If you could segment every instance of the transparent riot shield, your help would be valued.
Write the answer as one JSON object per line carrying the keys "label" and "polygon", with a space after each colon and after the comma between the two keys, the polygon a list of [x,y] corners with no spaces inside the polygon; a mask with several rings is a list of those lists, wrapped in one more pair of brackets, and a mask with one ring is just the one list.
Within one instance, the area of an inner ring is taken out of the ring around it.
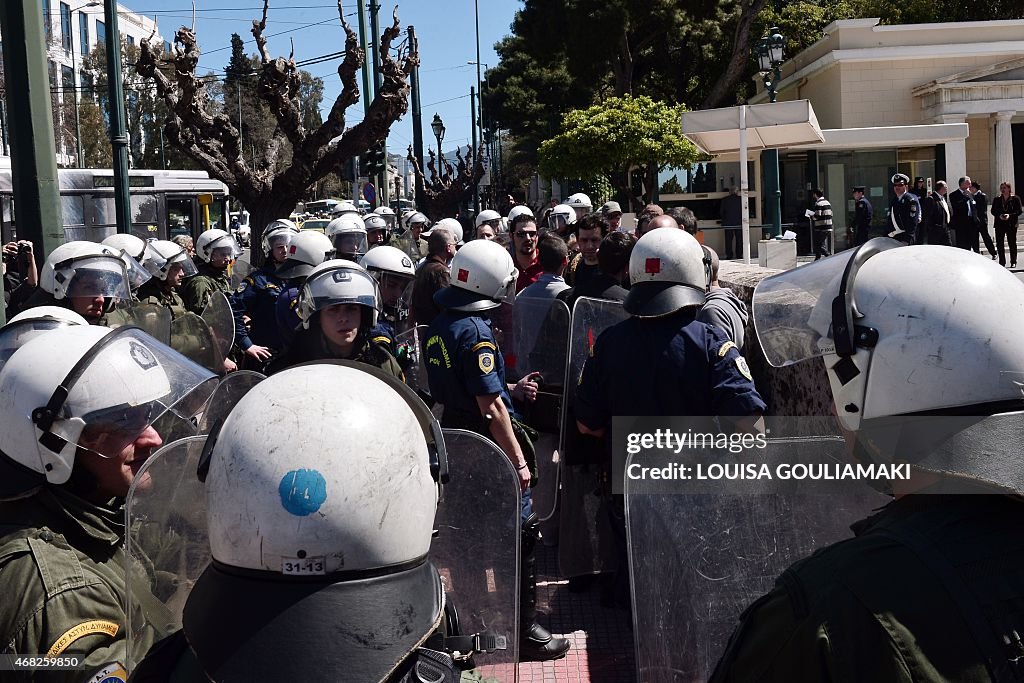
{"label": "transparent riot shield", "polygon": [[396,234],[392,239],[391,244],[408,255],[414,262],[423,256],[420,252],[419,246],[413,234],[412,230],[407,229],[400,234]]}
{"label": "transparent riot shield", "polygon": [[[625,477],[625,501],[638,681],[653,683],[708,681],[743,611],[758,598],[771,590],[777,577],[794,562],[827,545],[852,536],[850,525],[891,500],[864,484],[850,484],[839,492],[812,488],[820,482],[794,482],[782,493],[776,483],[759,481],[739,493],[694,493],[696,488],[670,481],[654,492],[654,485]],[[823,456],[843,463],[847,445],[839,438],[770,439],[765,450],[757,455],[774,472],[778,463],[819,462]],[[642,454],[628,457],[627,467],[636,462],[654,468],[679,459],[675,456],[654,457]],[[736,490],[737,483],[722,483],[715,490]]]}
{"label": "transparent riot shield", "polygon": [[201,414],[197,416],[198,431],[202,434],[209,434],[218,422],[225,418],[236,403],[253,387],[267,377],[259,373],[252,371],[236,371],[222,379],[206,404]]}
{"label": "transparent riot shield", "polygon": [[189,592],[210,559],[207,530],[205,486],[197,478],[197,469],[206,440],[205,436],[196,436],[169,443],[148,459],[136,475],[126,500],[125,511],[125,550],[127,583],[126,634],[130,668],[140,660],[155,640],[181,627],[181,616]]}
{"label": "transparent riot shield", "polygon": [[170,346],[172,316],[169,308],[155,304],[138,304],[123,308],[119,307],[107,315],[107,326],[113,329],[124,325],[128,325],[137,327],[164,344]]}
{"label": "transparent riot shield", "polygon": [[175,318],[171,324],[171,342],[170,346],[198,364],[216,373],[222,373],[224,357],[220,343],[205,320],[194,313],[188,312]]}
{"label": "transparent riot shield", "polygon": [[506,649],[473,656],[474,669],[486,680],[516,681],[518,654],[519,556],[521,500],[517,475],[507,457],[494,443],[472,432],[444,429],[450,476],[449,483],[444,486],[435,521],[436,535],[431,545],[430,558],[442,577],[449,605],[458,615],[459,631],[464,635],[488,632],[505,638]]}
{"label": "transparent riot shield", "polygon": [[565,303],[559,300],[524,297],[516,297],[513,309],[515,376],[524,377],[534,375],[539,387],[535,403],[517,406],[522,412],[527,423],[541,434],[535,445],[539,482],[532,490],[533,507],[542,521],[551,520],[557,508],[559,485],[559,456],[558,443],[560,435],[569,332],[570,312]]}
{"label": "transparent riot shield", "polygon": [[231,265],[231,283],[230,287],[232,292],[236,290],[243,280],[256,269],[247,261],[243,259],[236,259]]}
{"label": "transparent riot shield", "polygon": [[424,363],[423,344],[426,340],[427,326],[423,325],[418,325],[396,335],[395,340],[398,360],[404,372],[407,384],[415,390],[425,400],[429,398],[430,394],[426,368]]}
{"label": "transparent riot shield", "polygon": [[583,297],[576,301],[573,309],[566,365],[565,393],[563,400],[559,450],[560,464],[559,565],[562,575],[570,577],[615,570],[617,563],[614,538],[607,509],[607,496],[598,495],[601,479],[598,463],[606,459],[601,440],[594,437],[582,435],[577,431],[574,406],[575,392],[583,366],[600,334],[606,329],[628,317],[620,302]]}
{"label": "transparent riot shield", "polygon": [[227,357],[234,343],[235,335],[235,316],[227,296],[221,292],[214,292],[201,316],[208,326],[222,357]]}

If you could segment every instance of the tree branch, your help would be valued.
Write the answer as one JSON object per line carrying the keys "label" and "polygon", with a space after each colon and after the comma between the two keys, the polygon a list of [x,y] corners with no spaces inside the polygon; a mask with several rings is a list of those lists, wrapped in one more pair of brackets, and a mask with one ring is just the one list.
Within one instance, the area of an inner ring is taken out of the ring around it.
{"label": "tree branch", "polygon": [[732,53],[725,71],[701,104],[700,109],[712,108],[720,105],[728,92],[733,90],[736,83],[745,71],[745,66],[750,56],[750,30],[757,16],[765,4],[766,0],[749,0],[749,3],[744,2],[742,11],[738,21],[732,45]]}

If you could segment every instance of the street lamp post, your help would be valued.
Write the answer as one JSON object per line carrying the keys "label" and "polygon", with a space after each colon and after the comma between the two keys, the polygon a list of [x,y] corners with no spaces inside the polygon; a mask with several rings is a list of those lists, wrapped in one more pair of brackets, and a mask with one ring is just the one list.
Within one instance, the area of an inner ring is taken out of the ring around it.
{"label": "street lamp post", "polygon": [[[764,84],[769,96],[769,103],[776,103],[778,82],[781,78],[780,67],[784,60],[784,51],[785,41],[778,27],[772,27],[767,35],[760,40],[754,49]],[[781,196],[778,154],[777,149],[767,149],[762,152],[762,158],[765,168],[765,211],[775,233],[781,236]],[[740,163],[747,163],[744,158]]]}
{"label": "street lamp post", "polygon": [[439,160],[439,174],[443,168],[443,164],[441,160],[443,159],[443,154],[441,147],[445,132],[445,127],[443,122],[439,115],[436,112],[430,125],[437,141],[438,154]]}

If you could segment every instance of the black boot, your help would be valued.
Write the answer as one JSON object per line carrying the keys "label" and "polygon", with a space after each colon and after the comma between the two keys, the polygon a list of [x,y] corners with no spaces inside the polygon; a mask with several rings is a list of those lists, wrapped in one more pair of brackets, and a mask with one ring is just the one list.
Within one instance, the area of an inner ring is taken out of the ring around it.
{"label": "black boot", "polygon": [[539,522],[535,512],[523,523],[521,541],[520,621],[522,627],[520,631],[520,660],[545,661],[561,658],[570,649],[570,643],[567,639],[554,637],[549,631],[536,622],[536,558],[535,553],[539,529]]}

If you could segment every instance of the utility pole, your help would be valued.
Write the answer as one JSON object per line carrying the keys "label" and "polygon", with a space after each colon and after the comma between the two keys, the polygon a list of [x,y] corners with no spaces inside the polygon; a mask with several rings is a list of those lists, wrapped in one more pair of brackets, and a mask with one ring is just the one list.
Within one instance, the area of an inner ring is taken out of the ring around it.
{"label": "utility pole", "polygon": [[[42,14],[37,0],[7,0],[0,4],[0,31],[4,37],[3,59],[7,83],[6,94],[8,102],[9,130],[18,132],[10,137],[13,190],[17,211],[19,237],[33,242],[37,264],[41,270],[42,260],[64,240],[57,171],[50,94],[49,90]],[[5,313],[0,306],[0,323],[5,322]]]}
{"label": "utility pole", "polygon": [[[418,67],[418,63],[413,68],[410,79],[411,88],[413,134],[413,153],[421,171],[425,172],[423,148],[422,117]],[[421,210],[425,206],[425,202],[423,181],[420,175],[416,175],[415,200],[417,210]],[[418,53],[418,44],[413,26],[408,27],[409,32],[410,50]]]}
{"label": "utility pole", "polygon": [[117,0],[104,0],[104,10],[106,26],[107,75],[108,79],[110,134],[112,147],[115,213],[118,233],[127,234],[131,232],[131,217],[128,169],[128,149],[129,141],[126,129],[122,80],[122,66],[120,46],[120,35],[118,27]]}
{"label": "utility pole", "polygon": [[[379,93],[382,85],[382,76],[380,72],[381,57],[380,52],[380,33],[378,17],[380,6],[378,0],[370,0],[370,21],[372,36],[373,70],[374,94]],[[383,167],[378,178],[377,186],[379,207],[389,205],[388,197],[389,195],[388,170],[386,136],[379,147],[383,161]]]}
{"label": "utility pole", "polygon": [[[470,169],[471,177],[475,174],[475,169],[476,165],[479,161],[479,156],[477,132],[477,128],[475,124],[472,127],[472,154],[473,162]],[[477,113],[476,94],[476,90],[475,86],[471,86],[470,93],[471,115],[471,119],[475,118]],[[473,190],[474,214],[479,213],[480,209],[479,200],[479,182],[474,182]]]}
{"label": "utility pole", "polygon": [[[362,84],[364,115],[364,120],[374,95],[371,86],[370,71],[371,67],[370,62],[372,58],[366,20],[366,5],[365,0],[358,0],[359,25],[361,44],[364,55],[364,63],[362,69]],[[366,150],[363,154],[368,161],[370,150]],[[377,185],[376,178],[370,177],[369,180]],[[355,194],[358,201],[358,188]]]}

